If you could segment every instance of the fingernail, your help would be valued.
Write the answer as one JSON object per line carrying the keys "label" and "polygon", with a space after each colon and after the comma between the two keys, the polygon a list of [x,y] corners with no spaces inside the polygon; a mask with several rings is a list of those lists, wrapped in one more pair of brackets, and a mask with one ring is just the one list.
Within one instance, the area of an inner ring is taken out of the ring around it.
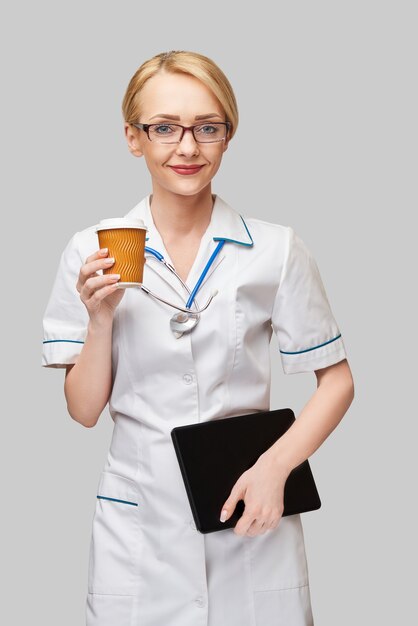
{"label": "fingernail", "polygon": [[100,253],[102,254],[106,254],[108,252],[108,248],[102,248],[101,250],[100,248]]}
{"label": "fingernail", "polygon": [[112,265],[115,261],[116,260],[112,257],[108,257],[110,258],[105,259],[105,262],[111,264],[112,262]]}
{"label": "fingernail", "polygon": [[227,515],[227,510],[225,509],[223,509],[221,513],[220,521],[223,522],[225,522]]}

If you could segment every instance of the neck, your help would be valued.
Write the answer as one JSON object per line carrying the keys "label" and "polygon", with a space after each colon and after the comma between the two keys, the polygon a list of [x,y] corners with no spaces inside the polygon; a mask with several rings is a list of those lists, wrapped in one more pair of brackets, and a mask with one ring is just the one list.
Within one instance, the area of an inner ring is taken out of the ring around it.
{"label": "neck", "polygon": [[156,227],[164,239],[169,240],[173,238],[179,238],[191,236],[202,236],[210,222],[213,205],[213,199],[210,185],[197,194],[189,196],[171,193],[161,188],[153,189],[153,193],[150,199],[150,204],[152,216]]}

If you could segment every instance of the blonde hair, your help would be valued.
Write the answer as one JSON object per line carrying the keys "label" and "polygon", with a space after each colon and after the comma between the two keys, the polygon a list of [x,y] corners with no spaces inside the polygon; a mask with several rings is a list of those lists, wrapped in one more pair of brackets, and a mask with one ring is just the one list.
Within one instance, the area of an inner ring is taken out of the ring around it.
{"label": "blonde hair", "polygon": [[158,54],[143,63],[131,78],[122,102],[122,110],[125,123],[135,123],[139,121],[141,114],[140,93],[146,81],[159,72],[182,73],[190,75],[198,79],[211,90],[220,103],[225,113],[226,119],[231,125],[228,138],[232,138],[236,131],[238,124],[238,109],[236,99],[231,85],[224,73],[211,59],[199,53],[187,51],[172,51]]}

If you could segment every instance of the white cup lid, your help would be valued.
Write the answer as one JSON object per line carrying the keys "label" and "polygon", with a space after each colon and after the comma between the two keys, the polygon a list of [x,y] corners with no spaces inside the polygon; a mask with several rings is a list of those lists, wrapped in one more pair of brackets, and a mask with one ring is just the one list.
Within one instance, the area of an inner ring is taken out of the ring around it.
{"label": "white cup lid", "polygon": [[123,218],[109,218],[100,220],[99,224],[96,225],[95,231],[117,228],[136,228],[141,229],[148,230],[144,223],[142,219],[132,217],[132,218]]}

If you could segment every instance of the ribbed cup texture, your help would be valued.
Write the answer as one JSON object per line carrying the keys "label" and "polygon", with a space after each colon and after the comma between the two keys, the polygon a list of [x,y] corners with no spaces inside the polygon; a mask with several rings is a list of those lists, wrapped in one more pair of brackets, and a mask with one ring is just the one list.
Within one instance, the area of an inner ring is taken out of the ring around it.
{"label": "ribbed cup texture", "polygon": [[145,240],[146,230],[137,228],[117,228],[113,229],[106,229],[98,232],[98,236],[100,248],[107,247],[109,250],[108,257],[115,257],[115,263],[110,268],[102,270],[104,274],[120,274],[120,282],[129,282],[142,283],[143,279],[144,257]]}

